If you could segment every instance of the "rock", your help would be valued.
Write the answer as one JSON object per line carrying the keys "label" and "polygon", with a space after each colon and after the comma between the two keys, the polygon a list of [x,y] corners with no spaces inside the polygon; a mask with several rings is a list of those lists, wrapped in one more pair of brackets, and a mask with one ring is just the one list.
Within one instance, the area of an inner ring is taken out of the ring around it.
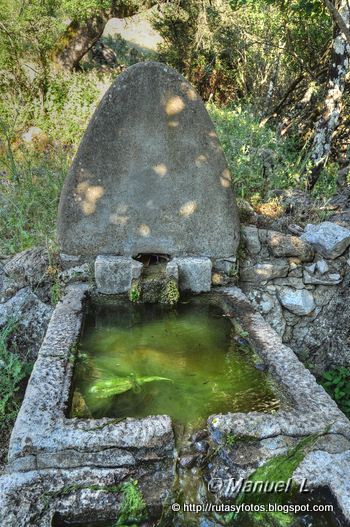
{"label": "rock", "polygon": [[105,44],[101,41],[98,41],[90,50],[92,60],[96,62],[100,67],[101,65],[114,66],[117,62],[117,58],[116,54],[113,49]]}
{"label": "rock", "polygon": [[301,239],[311,244],[315,249],[319,253],[326,258],[330,259],[334,259],[343,254],[350,244],[350,230],[328,221],[327,221],[317,225],[308,224],[305,229],[304,233],[301,237]]}
{"label": "rock", "polygon": [[343,475],[348,474],[350,469],[350,450],[335,454],[331,454],[320,450],[316,450],[307,454],[293,474],[293,480],[299,484],[306,478],[308,486],[313,488],[328,487],[333,495],[336,499],[341,510],[345,518],[350,518],[350,499],[348,478]]}
{"label": "rock", "polygon": [[19,289],[28,285],[34,287],[44,282],[45,278],[47,278],[47,272],[49,264],[49,255],[46,249],[41,247],[36,247],[24,251],[17,254],[4,265],[4,271],[5,275],[16,282]]}
{"label": "rock", "polygon": [[289,267],[288,261],[281,259],[263,263],[258,263],[252,266],[241,269],[240,276],[240,280],[244,282],[253,282],[257,283],[266,281],[281,277],[286,277],[288,273]]}
{"label": "rock", "polygon": [[49,143],[49,139],[47,135],[43,130],[38,127],[32,126],[26,131],[28,132],[23,133],[21,137],[23,141],[29,145],[35,145],[40,150],[45,150],[45,149]]}
{"label": "rock", "polygon": [[186,258],[174,258],[174,262],[178,265],[179,271],[179,286],[181,291],[191,291],[195,293],[205,292],[209,292],[211,288],[211,278],[212,264],[210,258],[191,257]]}
{"label": "rock", "polygon": [[296,277],[291,277],[289,276],[285,278],[280,278],[274,279],[273,284],[280,287],[284,286],[291,287],[295,289],[304,289],[305,287],[302,278]]}
{"label": "rock", "polygon": [[201,441],[196,441],[193,445],[195,450],[199,453],[204,454],[208,451],[209,447],[209,443],[207,441],[203,441],[203,440]]}
{"label": "rock", "polygon": [[235,255],[239,241],[239,221],[232,189],[230,173],[213,125],[202,101],[190,84],[173,69],[157,62],[144,62],[132,66],[119,75],[102,100],[91,121],[78,150],[61,194],[58,219],[58,238],[62,252],[69,255],[94,256],[101,254],[115,254],[127,256],[148,253],[182,256],[195,255],[218,258]]}
{"label": "rock", "polygon": [[300,236],[304,231],[304,229],[298,225],[296,224],[289,224],[288,226],[288,230],[294,235]]}
{"label": "rock", "polygon": [[172,260],[168,262],[166,266],[166,274],[167,278],[171,279],[172,278],[177,282],[178,282],[179,276],[179,269],[177,263]]}
{"label": "rock", "polygon": [[298,257],[302,261],[308,262],[313,260],[314,255],[314,251],[311,245],[296,236],[288,235],[274,231],[268,231],[267,240],[267,245],[274,257]]}
{"label": "rock", "polygon": [[237,266],[237,259],[234,257],[227,257],[229,258],[221,259],[216,259],[213,266],[214,270],[225,273],[225,274],[229,276],[233,276],[236,270]]}
{"label": "rock", "polygon": [[314,205],[308,193],[302,191],[298,189],[292,189],[280,190],[278,189],[273,192],[273,195],[279,198],[281,204],[284,207],[287,214],[293,213],[297,212],[299,216],[307,215],[310,209]]}
{"label": "rock", "polygon": [[251,255],[258,255],[261,250],[261,243],[259,237],[259,232],[256,226],[243,226],[241,231],[243,240],[246,248]]}
{"label": "rock", "polygon": [[311,264],[307,266],[305,266],[305,270],[310,274],[311,274],[315,273],[317,266],[317,265],[318,264],[314,263],[312,264]]}
{"label": "rock", "polygon": [[208,432],[206,429],[202,429],[192,434],[191,439],[192,443],[203,440],[208,438]]}
{"label": "rock", "polygon": [[320,278],[314,275],[311,275],[305,271],[304,270],[303,279],[303,280],[305,284],[321,285],[327,285],[332,286],[337,285],[341,283],[342,279],[339,273],[329,274],[328,277],[322,277]]}
{"label": "rock", "polygon": [[328,263],[324,260],[320,260],[316,262],[316,267],[318,272],[322,275],[328,272],[329,271],[329,267]]}
{"label": "rock", "polygon": [[15,323],[15,342],[20,355],[30,360],[34,360],[40,347],[42,341],[53,310],[53,308],[45,304],[28,288],[23,288],[16,295],[6,302],[0,305],[0,329],[11,323]]}
{"label": "rock", "polygon": [[278,297],[282,305],[287,309],[293,313],[297,315],[302,316],[310,314],[316,307],[312,293],[306,290],[297,290],[289,287],[285,287],[278,291]]}
{"label": "rock", "polygon": [[105,294],[114,294],[125,293],[130,290],[133,279],[139,279],[141,275],[143,264],[129,257],[114,256],[108,255],[99,255],[95,261],[95,275],[96,285],[99,292]]}
{"label": "rock", "polygon": [[195,466],[198,456],[197,454],[195,454],[191,455],[181,456],[179,460],[179,466],[184,469],[189,469]]}
{"label": "rock", "polygon": [[63,271],[59,275],[59,280],[65,284],[69,283],[80,282],[85,282],[89,280],[91,273],[89,264],[85,263],[85,264],[78,266],[72,267]]}

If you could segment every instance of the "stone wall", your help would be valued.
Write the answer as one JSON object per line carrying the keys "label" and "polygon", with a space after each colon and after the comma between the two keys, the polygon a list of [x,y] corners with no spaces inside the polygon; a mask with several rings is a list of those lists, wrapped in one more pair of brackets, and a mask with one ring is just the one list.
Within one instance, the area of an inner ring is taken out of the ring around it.
{"label": "stone wall", "polygon": [[303,361],[314,368],[317,374],[334,365],[350,365],[350,326],[349,322],[350,310],[348,295],[350,279],[350,231],[332,222],[324,222],[318,225],[308,225],[300,237],[250,225],[242,227],[242,249],[240,257],[240,268],[239,285],[254,305],[282,338],[283,342],[288,343]]}

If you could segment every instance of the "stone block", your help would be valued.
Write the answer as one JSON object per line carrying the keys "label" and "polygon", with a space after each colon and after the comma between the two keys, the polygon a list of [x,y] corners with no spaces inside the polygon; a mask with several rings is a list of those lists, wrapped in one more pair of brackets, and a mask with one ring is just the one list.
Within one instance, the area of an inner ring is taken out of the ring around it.
{"label": "stone block", "polygon": [[278,293],[278,297],[283,307],[295,314],[300,316],[309,315],[316,307],[315,303],[314,298],[311,292],[306,290],[307,289],[298,290],[288,287],[286,287],[281,289]]}
{"label": "stone block", "polygon": [[313,260],[314,254],[314,249],[310,244],[296,236],[288,235],[275,231],[267,231],[267,244],[270,252],[276,257],[298,257],[302,261],[308,262]]}
{"label": "stone block", "polygon": [[212,263],[209,258],[201,257],[185,257],[181,258],[174,258],[173,262],[174,262],[178,265],[179,273],[179,287],[181,291],[190,291],[196,293],[209,292],[211,288],[211,279]]}
{"label": "stone block", "polygon": [[143,264],[129,257],[116,256],[110,255],[99,255],[95,261],[95,275],[96,285],[99,292],[105,294],[116,294],[125,293],[129,291],[131,287],[131,283],[133,279],[138,279],[141,275]]}
{"label": "stone block", "polygon": [[237,263],[237,259],[234,257],[230,257],[226,258],[223,258],[219,259],[215,259],[213,267],[215,271],[222,272],[229,276],[233,275],[236,269]]}
{"label": "stone block", "polygon": [[173,260],[172,260],[168,262],[166,266],[166,274],[167,278],[176,280],[176,282],[178,282],[179,276],[179,268],[177,263]]}
{"label": "stone block", "polygon": [[279,259],[279,260],[261,263],[247,267],[242,269],[240,273],[240,277],[241,281],[246,282],[250,282],[257,283],[271,280],[275,278],[282,278],[287,276],[289,269],[289,265],[288,261],[283,259]]}
{"label": "stone block", "polygon": [[319,254],[328,259],[334,259],[343,254],[350,244],[350,230],[331,222],[327,221],[317,225],[307,224],[304,234],[300,238],[312,245]]}

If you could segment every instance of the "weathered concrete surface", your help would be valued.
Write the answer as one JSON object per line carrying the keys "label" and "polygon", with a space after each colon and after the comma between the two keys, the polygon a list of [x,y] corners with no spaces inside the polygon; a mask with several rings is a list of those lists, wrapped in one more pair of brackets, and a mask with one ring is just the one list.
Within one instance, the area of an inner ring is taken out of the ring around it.
{"label": "weathered concrete surface", "polygon": [[108,255],[99,255],[95,261],[95,277],[97,289],[100,293],[107,294],[116,294],[128,292],[131,287],[133,279],[139,279],[141,275],[143,264],[129,257],[124,257]]}
{"label": "weathered concrete surface", "polygon": [[239,223],[228,168],[213,125],[201,100],[189,83],[173,69],[159,63],[145,62],[131,67],[121,74],[106,94],[91,121],[82,141],[61,195],[58,223],[58,236],[62,252],[71,255],[95,256],[102,254],[135,255],[139,253],[159,253],[184,256],[193,255],[216,257],[226,257],[235,255],[239,240]]}

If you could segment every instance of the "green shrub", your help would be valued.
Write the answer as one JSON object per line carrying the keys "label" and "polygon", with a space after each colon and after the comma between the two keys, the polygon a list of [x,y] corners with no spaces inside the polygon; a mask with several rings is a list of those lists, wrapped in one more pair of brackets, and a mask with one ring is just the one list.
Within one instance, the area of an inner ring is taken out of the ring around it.
{"label": "green shrub", "polygon": [[9,429],[13,424],[16,418],[20,404],[20,396],[19,391],[24,380],[29,374],[31,369],[31,365],[22,361],[17,355],[8,349],[8,342],[15,329],[14,325],[9,325],[0,331],[0,428],[4,430]]}
{"label": "green shrub", "polygon": [[233,182],[237,196],[247,199],[253,196],[258,200],[265,199],[269,191],[278,188],[285,188],[296,185],[300,180],[301,176],[297,145],[290,139],[282,139],[275,130],[266,125],[261,128],[259,119],[248,104],[234,105],[221,108],[211,103],[206,106],[214,123],[222,146],[233,177]]}
{"label": "green shrub", "polygon": [[324,373],[323,378],[321,382],[323,386],[330,395],[336,402],[345,415],[350,418],[350,369],[343,367],[338,367],[330,370]]}

